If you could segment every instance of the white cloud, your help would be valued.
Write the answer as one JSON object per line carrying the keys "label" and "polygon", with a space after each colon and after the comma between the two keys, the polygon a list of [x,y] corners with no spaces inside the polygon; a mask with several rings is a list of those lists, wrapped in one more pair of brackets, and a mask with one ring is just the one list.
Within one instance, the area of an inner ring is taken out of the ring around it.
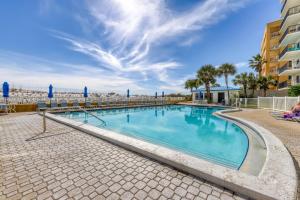
{"label": "white cloud", "polygon": [[[155,49],[162,46],[174,41],[179,45],[191,45],[200,37],[190,37],[190,33],[197,33],[207,27],[221,20],[229,13],[244,5],[249,0],[208,0],[199,2],[192,8],[183,12],[177,12],[168,7],[167,1],[163,0],[104,0],[100,1],[96,0],[87,0],[86,4],[88,12],[88,16],[77,16],[81,25],[83,18],[85,22],[82,28],[86,31],[88,25],[91,24],[91,32],[98,25],[101,30],[105,29],[99,35],[102,43],[79,39],[71,35],[56,31],[52,31],[55,36],[68,42],[72,50],[89,56],[106,68],[121,76],[131,76],[138,73],[145,80],[153,79],[173,87],[169,82],[175,82],[178,78],[170,76],[168,72],[184,65],[174,60],[166,57],[169,55],[161,56],[159,60],[155,54]],[[87,19],[92,20],[87,23]]]}
{"label": "white cloud", "polygon": [[249,66],[248,62],[238,62],[240,63],[237,63],[234,65],[238,68],[244,68]]}
{"label": "white cloud", "polygon": [[[91,89],[97,91],[108,92],[112,91],[124,93],[129,87],[137,93],[145,92],[146,89],[140,86],[136,81],[113,74],[109,74],[102,70],[96,67],[87,65],[75,65],[71,63],[64,63],[54,62],[36,57],[29,56],[10,52],[0,51],[0,82],[7,81],[16,86],[29,87],[47,87],[50,83],[58,88],[79,89],[87,86]],[[56,66],[55,70],[52,66]]]}

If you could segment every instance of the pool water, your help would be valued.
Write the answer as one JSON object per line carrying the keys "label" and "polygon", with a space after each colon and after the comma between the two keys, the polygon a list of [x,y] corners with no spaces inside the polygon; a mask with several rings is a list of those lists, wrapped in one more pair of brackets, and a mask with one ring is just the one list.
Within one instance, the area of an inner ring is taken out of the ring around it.
{"label": "pool water", "polygon": [[106,125],[93,116],[82,112],[59,113],[58,115],[72,119],[123,134],[132,137],[147,141],[152,143],[157,144],[201,158],[219,164],[235,169],[239,169],[247,153],[248,147],[248,138],[241,128],[230,122],[213,115],[214,113],[222,108],[214,108],[190,106],[172,105],[170,106],[165,106],[116,109],[89,111],[96,115],[105,121]]}

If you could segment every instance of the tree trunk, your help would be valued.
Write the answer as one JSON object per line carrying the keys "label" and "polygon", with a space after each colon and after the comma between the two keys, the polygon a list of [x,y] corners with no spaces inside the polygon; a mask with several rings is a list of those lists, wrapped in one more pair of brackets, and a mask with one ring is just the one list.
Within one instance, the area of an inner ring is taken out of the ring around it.
{"label": "tree trunk", "polygon": [[264,97],[266,97],[266,94],[267,90],[265,88],[264,90]]}
{"label": "tree trunk", "polygon": [[206,94],[208,103],[211,103],[210,94],[210,89],[209,84],[206,84],[205,87],[206,87],[206,91],[207,93]]}
{"label": "tree trunk", "polygon": [[252,89],[252,97],[254,97],[254,95],[255,89]]}
{"label": "tree trunk", "polygon": [[227,93],[228,97],[227,95],[228,101],[227,105],[228,104],[229,106],[231,102],[229,101],[231,101],[230,96],[228,85],[228,77],[229,76],[225,75],[225,82],[227,90]]}
{"label": "tree trunk", "polygon": [[246,99],[248,97],[247,92],[247,86],[245,85],[243,87],[244,89],[244,93]]}

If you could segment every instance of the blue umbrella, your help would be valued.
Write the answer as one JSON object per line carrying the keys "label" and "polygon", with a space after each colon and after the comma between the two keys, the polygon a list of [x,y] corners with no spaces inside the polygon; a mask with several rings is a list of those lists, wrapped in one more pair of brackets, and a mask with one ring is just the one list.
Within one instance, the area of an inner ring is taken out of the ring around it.
{"label": "blue umbrella", "polygon": [[155,97],[157,100],[157,92],[155,92]]}
{"label": "blue umbrella", "polygon": [[53,98],[53,87],[51,83],[49,87],[48,98],[52,99],[50,98]]}
{"label": "blue umbrella", "polygon": [[87,87],[84,87],[84,93],[83,94],[86,99],[88,96],[88,92]]}
{"label": "blue umbrella", "polygon": [[127,93],[127,98],[131,97],[130,96],[130,90],[128,88]]}
{"label": "blue umbrella", "polygon": [[3,96],[4,98],[8,98],[9,96],[9,84],[6,82],[4,82],[3,85]]}

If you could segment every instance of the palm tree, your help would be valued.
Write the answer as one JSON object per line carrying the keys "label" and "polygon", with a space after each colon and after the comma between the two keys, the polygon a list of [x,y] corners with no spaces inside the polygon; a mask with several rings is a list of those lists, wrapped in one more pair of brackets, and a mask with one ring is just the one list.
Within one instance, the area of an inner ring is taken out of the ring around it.
{"label": "palm tree", "polygon": [[197,78],[198,78],[200,82],[204,84],[206,90],[206,94],[208,103],[212,102],[211,101],[210,94],[210,86],[216,83],[216,76],[218,75],[218,71],[216,69],[213,65],[203,65],[197,72]]}
{"label": "palm tree", "polygon": [[266,93],[269,88],[270,90],[270,86],[275,86],[277,85],[277,81],[270,75],[266,77],[264,76],[260,76],[258,80],[258,84],[259,88],[263,90],[264,92],[264,96],[266,96]]}
{"label": "palm tree", "polygon": [[193,89],[193,88],[198,89],[200,85],[201,85],[200,80],[196,79],[190,79],[186,81],[185,84],[185,89],[190,89],[191,93]]}
{"label": "palm tree", "polygon": [[258,55],[251,57],[253,58],[249,60],[249,64],[251,68],[252,68],[261,75],[262,67],[263,63],[265,62],[260,54],[256,54]]}
{"label": "palm tree", "polygon": [[194,80],[190,79],[186,81],[185,84],[185,89],[189,89],[192,93],[192,91],[194,87]]}
{"label": "palm tree", "polygon": [[227,90],[227,92],[229,103],[230,105],[230,96],[228,84],[228,76],[236,74],[236,69],[235,65],[227,63],[223,64],[218,68],[219,77],[220,76],[224,76],[226,86]]}
{"label": "palm tree", "polygon": [[234,80],[233,81],[234,84],[237,85],[241,85],[243,88],[245,97],[247,98],[247,94],[248,82],[248,74],[246,73],[243,73],[236,75]]}
{"label": "palm tree", "polygon": [[255,73],[249,73],[248,78],[248,89],[252,90],[252,93],[251,95],[253,98],[255,90],[258,88],[258,78],[253,74]]}

